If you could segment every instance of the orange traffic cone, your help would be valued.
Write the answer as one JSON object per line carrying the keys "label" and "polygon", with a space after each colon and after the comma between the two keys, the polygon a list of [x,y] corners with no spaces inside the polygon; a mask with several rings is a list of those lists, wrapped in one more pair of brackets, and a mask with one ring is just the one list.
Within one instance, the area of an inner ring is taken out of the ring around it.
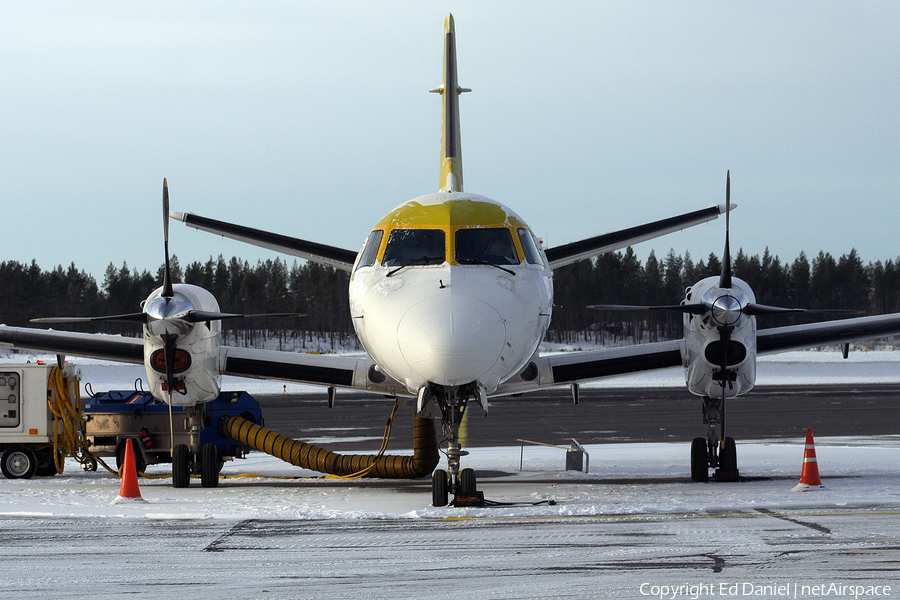
{"label": "orange traffic cone", "polygon": [[819,476],[815,449],[811,427],[807,429],[804,456],[800,483],[790,491],[804,491],[824,488]]}
{"label": "orange traffic cone", "polygon": [[140,491],[137,478],[132,440],[130,438],[126,440],[126,445],[124,455],[124,462],[122,470],[120,493],[113,503],[117,503],[127,501],[146,502],[142,497]]}

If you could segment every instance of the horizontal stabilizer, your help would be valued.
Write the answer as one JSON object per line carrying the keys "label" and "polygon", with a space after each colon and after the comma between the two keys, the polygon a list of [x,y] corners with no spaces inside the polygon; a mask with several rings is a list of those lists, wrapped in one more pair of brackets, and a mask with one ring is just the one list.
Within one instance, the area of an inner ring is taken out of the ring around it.
{"label": "horizontal stabilizer", "polygon": [[629,246],[715,219],[726,210],[723,205],[715,205],[704,209],[634,227],[547,249],[546,255],[553,269],[604,253],[623,249]]}
{"label": "horizontal stabilizer", "polygon": [[190,213],[180,213],[172,211],[170,217],[196,229],[212,233],[261,247],[280,252],[346,271],[350,271],[356,258],[357,252],[340,248],[273,233],[204,217]]}

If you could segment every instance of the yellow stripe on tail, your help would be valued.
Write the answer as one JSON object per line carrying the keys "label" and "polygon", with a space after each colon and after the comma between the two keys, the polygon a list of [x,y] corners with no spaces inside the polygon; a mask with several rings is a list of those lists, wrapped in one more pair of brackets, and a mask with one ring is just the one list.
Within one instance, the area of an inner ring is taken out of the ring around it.
{"label": "yellow stripe on tail", "polygon": [[452,13],[445,18],[444,37],[444,68],[442,85],[429,91],[442,94],[442,125],[440,183],[440,192],[463,192],[462,161],[459,122],[459,94],[472,91],[458,86],[457,75],[455,33],[455,28]]}

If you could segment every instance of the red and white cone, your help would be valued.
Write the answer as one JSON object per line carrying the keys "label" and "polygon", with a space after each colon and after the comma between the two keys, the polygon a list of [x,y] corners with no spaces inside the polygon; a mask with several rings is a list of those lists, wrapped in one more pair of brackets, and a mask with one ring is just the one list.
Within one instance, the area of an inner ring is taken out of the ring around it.
{"label": "red and white cone", "polygon": [[804,456],[800,483],[790,491],[806,491],[825,488],[820,479],[812,432],[812,428],[807,428]]}
{"label": "red and white cone", "polygon": [[113,500],[113,504],[124,502],[146,502],[141,495],[138,483],[132,440],[130,438],[126,440],[126,445],[124,455],[124,463],[122,469],[120,493],[117,498]]}

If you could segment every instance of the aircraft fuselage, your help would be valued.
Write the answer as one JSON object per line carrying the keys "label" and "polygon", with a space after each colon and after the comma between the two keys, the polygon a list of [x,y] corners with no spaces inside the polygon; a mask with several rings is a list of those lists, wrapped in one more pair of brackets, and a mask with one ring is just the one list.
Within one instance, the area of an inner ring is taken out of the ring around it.
{"label": "aircraft fuselage", "polygon": [[379,369],[404,384],[412,394],[428,383],[449,387],[477,383],[490,393],[501,383],[521,371],[536,352],[550,322],[552,302],[552,273],[539,243],[528,226],[510,209],[489,199],[469,193],[443,192],[415,198],[387,214],[376,226],[362,247],[350,277],[350,310],[357,336]]}

